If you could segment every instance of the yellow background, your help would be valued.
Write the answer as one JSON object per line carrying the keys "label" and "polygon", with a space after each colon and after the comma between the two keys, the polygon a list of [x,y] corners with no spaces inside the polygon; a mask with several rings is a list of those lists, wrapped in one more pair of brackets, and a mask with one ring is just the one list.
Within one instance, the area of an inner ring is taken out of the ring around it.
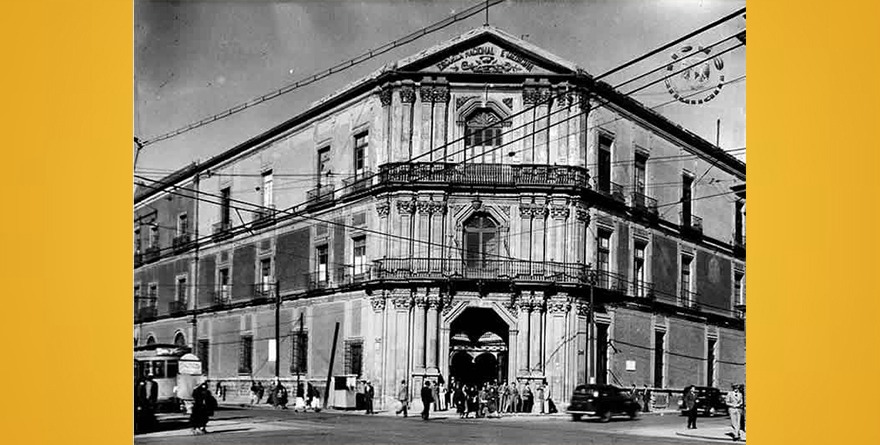
{"label": "yellow background", "polygon": [[[748,344],[749,441],[754,444],[801,443],[880,443],[880,283],[880,201],[878,139],[880,131],[880,2],[751,1],[748,5],[748,190]],[[129,443],[131,439],[131,324],[132,5],[126,1],[7,2],[2,15],[2,85],[3,111],[0,240],[0,338],[2,342],[0,435],[4,443]]]}

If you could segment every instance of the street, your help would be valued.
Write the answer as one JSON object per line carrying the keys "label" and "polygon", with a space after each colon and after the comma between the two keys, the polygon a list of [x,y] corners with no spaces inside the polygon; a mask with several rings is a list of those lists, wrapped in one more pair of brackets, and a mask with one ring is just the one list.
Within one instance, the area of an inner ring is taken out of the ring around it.
{"label": "street", "polygon": [[700,431],[706,431],[707,438],[703,440],[677,435],[685,430],[685,418],[673,414],[661,415],[644,415],[635,420],[616,418],[605,424],[592,420],[572,421],[566,416],[521,416],[496,419],[461,419],[453,412],[432,413],[432,419],[427,422],[421,420],[417,411],[406,418],[383,415],[367,416],[360,413],[337,412],[301,413],[263,409],[226,409],[218,411],[208,426],[208,434],[192,435],[182,416],[163,421],[162,431],[135,436],[135,444],[194,444],[198,443],[239,444],[320,444],[335,443],[358,444],[435,444],[458,443],[493,444],[673,444],[723,441],[707,439],[713,433],[715,438],[728,424],[727,417],[699,418]]}

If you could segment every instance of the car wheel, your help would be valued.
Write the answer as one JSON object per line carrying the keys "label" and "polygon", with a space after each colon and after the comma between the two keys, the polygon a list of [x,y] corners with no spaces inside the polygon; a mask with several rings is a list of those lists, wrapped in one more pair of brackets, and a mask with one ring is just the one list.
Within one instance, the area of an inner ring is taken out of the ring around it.
{"label": "car wheel", "polygon": [[610,411],[606,410],[600,414],[600,421],[603,423],[609,422],[611,419],[612,415]]}
{"label": "car wheel", "polygon": [[639,413],[639,411],[635,409],[632,409],[628,414],[630,418],[631,419],[635,419],[638,417]]}
{"label": "car wheel", "polygon": [[580,421],[582,417],[582,414],[573,414],[571,415],[572,421]]}

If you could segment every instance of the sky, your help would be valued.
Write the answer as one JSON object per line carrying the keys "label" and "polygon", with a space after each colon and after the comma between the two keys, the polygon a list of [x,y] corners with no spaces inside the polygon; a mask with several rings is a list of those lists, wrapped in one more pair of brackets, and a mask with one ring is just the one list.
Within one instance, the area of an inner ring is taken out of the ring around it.
{"label": "sky", "polygon": [[[429,25],[476,4],[476,0],[426,1],[422,0],[314,1],[164,1],[136,0],[134,11],[134,135],[144,141],[223,111],[318,72]],[[745,0],[622,0],[558,1],[508,0],[489,9],[489,24],[522,38],[597,75],[630,60],[745,6]],[[485,14],[478,14],[354,67],[230,117],[144,148],[137,159],[136,173],[159,177],[194,162],[204,161],[308,109],[311,103],[383,66],[478,27],[484,24]],[[721,119],[720,146],[727,150],[745,147],[745,78],[724,86],[718,96],[703,105],[675,103],[656,108],[658,112],[710,141],[716,141],[716,120]],[[670,49],[602,80],[615,85],[669,62],[675,50]],[[708,46],[745,28],[745,19],[735,18],[687,42],[696,47]],[[725,80],[745,77],[745,46],[723,55]],[[632,96],[651,108],[673,99],[662,82]],[[642,85],[634,82],[621,89],[625,92]],[[745,161],[744,152],[736,156]]]}

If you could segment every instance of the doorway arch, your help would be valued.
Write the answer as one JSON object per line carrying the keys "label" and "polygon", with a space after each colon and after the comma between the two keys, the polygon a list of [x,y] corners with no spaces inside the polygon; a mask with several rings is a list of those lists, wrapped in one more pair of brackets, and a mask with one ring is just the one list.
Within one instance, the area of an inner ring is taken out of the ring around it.
{"label": "doorway arch", "polygon": [[479,307],[467,307],[451,321],[449,332],[449,375],[454,381],[479,386],[489,382],[508,381],[508,372],[507,359],[510,342],[510,326],[493,308]]}

